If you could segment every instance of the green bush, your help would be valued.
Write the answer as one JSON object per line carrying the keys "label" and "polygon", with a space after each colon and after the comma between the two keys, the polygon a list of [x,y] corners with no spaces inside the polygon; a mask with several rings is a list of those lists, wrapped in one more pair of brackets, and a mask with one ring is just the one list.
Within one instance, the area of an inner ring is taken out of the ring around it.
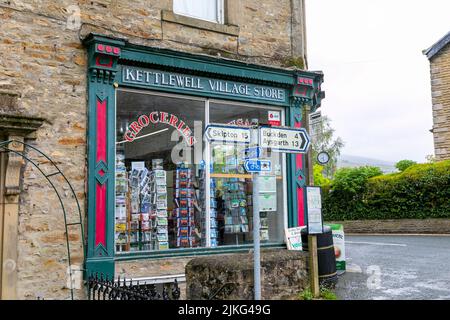
{"label": "green bush", "polygon": [[398,170],[402,172],[406,170],[408,168],[418,163],[414,162],[416,161],[408,160],[401,160],[395,164],[395,166]]}
{"label": "green bush", "polygon": [[342,173],[337,180],[333,181],[329,190],[325,188],[323,194],[323,207],[324,219],[329,220],[388,219],[417,218],[450,218],[450,160],[434,163],[413,165],[399,173],[384,175],[377,175],[370,177],[352,169]]}
{"label": "green bush", "polygon": [[331,180],[325,177],[324,177],[323,173],[324,167],[320,165],[316,164],[314,164],[313,169],[314,186],[325,186],[330,184]]}

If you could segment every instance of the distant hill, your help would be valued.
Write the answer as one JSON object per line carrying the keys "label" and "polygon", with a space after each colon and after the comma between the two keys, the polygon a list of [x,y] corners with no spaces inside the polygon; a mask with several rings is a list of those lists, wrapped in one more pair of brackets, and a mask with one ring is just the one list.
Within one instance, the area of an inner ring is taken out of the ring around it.
{"label": "distant hill", "polygon": [[337,165],[338,168],[348,167],[371,166],[379,167],[384,173],[390,173],[398,171],[395,167],[395,163],[387,161],[369,158],[359,156],[345,155],[343,154],[338,158]]}

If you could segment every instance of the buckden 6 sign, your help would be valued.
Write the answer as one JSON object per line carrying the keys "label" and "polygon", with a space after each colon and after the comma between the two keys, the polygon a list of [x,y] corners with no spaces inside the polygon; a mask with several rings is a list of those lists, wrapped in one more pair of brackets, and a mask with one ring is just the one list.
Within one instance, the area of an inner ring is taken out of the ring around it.
{"label": "buckden 6 sign", "polygon": [[307,132],[304,128],[276,127],[276,128],[273,127],[261,126],[260,130],[259,139],[259,146],[263,148],[270,148],[274,151],[278,152],[295,153],[306,153],[310,145],[310,138]]}

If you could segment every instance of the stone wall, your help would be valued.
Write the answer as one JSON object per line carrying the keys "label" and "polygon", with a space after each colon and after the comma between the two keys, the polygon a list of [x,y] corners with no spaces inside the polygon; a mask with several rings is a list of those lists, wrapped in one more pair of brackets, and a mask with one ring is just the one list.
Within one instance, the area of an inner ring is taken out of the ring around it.
{"label": "stone wall", "polygon": [[[224,285],[227,287],[214,298],[229,300],[252,300],[254,283],[253,272],[253,254],[236,254],[204,257],[192,259],[186,266],[186,282],[187,298],[194,300],[208,299]],[[307,253],[299,251],[279,250],[261,250],[261,291],[262,299],[268,300],[287,299],[293,299],[308,286],[307,260]]]}
{"label": "stone wall", "polygon": [[433,109],[433,133],[436,159],[441,160],[450,159],[450,43],[446,46],[430,60],[431,68],[430,72],[431,76],[432,101]]}
{"label": "stone wall", "polygon": [[[292,8],[303,7],[303,0],[267,0],[263,1],[237,0],[229,3],[228,21],[239,28],[238,34],[227,34],[203,27],[197,28],[162,19],[163,10],[170,11],[172,2],[168,0],[140,0],[130,1],[108,0],[65,0],[57,1],[35,0],[0,0],[0,89],[6,88],[18,97],[18,103],[14,108],[0,111],[4,113],[39,117],[47,119],[31,143],[47,154],[57,163],[73,185],[85,215],[86,155],[86,85],[86,52],[81,43],[81,39],[92,32],[124,38],[133,43],[173,49],[195,53],[216,55],[251,62],[279,66],[305,66],[304,37],[304,21],[299,20],[298,13],[292,18]],[[67,257],[62,213],[58,200],[48,184],[36,169],[27,163],[24,171],[23,188],[20,198],[19,234],[17,270],[18,275],[17,294],[18,299],[35,299],[38,295],[50,299],[61,299],[70,296],[66,286]],[[73,221],[76,212],[74,203],[60,177],[54,176],[54,182],[64,196],[69,215],[69,221]],[[73,248],[73,265],[82,263],[81,237],[77,228],[69,232]],[[42,168],[51,170],[47,162]],[[83,297],[83,291],[78,289],[79,297]],[[164,270],[162,263],[158,270]]]}
{"label": "stone wall", "polygon": [[367,234],[368,233],[374,234],[378,233],[382,234],[384,233],[389,234],[450,234],[450,219],[401,219],[397,220],[366,220],[342,221],[330,222],[333,223],[343,224],[345,233]]}

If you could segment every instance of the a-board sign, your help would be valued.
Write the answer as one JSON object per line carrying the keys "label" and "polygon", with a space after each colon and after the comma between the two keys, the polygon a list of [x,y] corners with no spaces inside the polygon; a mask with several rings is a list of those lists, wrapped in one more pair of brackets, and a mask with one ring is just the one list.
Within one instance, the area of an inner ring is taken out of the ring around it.
{"label": "a-board sign", "polygon": [[321,187],[306,187],[307,199],[307,211],[308,233],[311,234],[319,234],[323,232],[323,226],[321,198]]}
{"label": "a-board sign", "polygon": [[301,231],[306,227],[304,226],[302,227],[286,228],[285,231],[285,238],[288,250],[295,250],[302,251],[302,246]]}
{"label": "a-board sign", "polygon": [[211,124],[206,127],[205,132],[205,136],[208,141],[212,143],[216,142],[217,143],[228,143],[245,144],[249,144],[251,140],[250,137],[250,129],[244,127],[225,125],[215,124]]}
{"label": "a-board sign", "polygon": [[272,148],[270,149],[277,152],[298,153],[306,153],[310,144],[310,139],[307,131],[303,128],[275,127],[261,126],[259,133],[259,146],[263,148]]}

